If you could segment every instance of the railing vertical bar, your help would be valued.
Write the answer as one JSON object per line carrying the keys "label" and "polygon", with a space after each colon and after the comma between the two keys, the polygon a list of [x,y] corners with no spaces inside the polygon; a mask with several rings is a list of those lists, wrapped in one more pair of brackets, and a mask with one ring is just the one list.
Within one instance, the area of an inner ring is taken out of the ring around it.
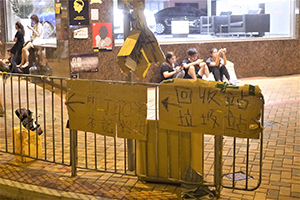
{"label": "railing vertical bar", "polygon": [[61,103],[61,135],[62,139],[61,137],[62,143],[62,163],[66,163],[64,161],[64,124],[63,109],[64,106],[63,101],[64,100],[63,95],[63,79],[60,79],[60,87],[61,95],[60,93]]}
{"label": "railing vertical bar", "polygon": [[170,174],[171,168],[170,170],[171,166],[170,164],[171,162],[171,157],[170,153],[171,155],[170,144],[170,133],[168,129],[167,131],[167,176],[169,180],[170,178]]}
{"label": "railing vertical bar", "polygon": [[178,178],[179,180],[183,179],[181,177],[181,171],[182,171],[181,167],[182,169],[181,164],[182,166],[181,162],[182,164],[181,160],[182,156],[181,155],[181,147],[182,149],[181,144],[182,132],[179,132],[178,141]]}
{"label": "railing vertical bar", "polygon": [[[22,136],[23,138],[22,128],[22,124],[21,120],[19,120],[20,132],[19,131],[20,137],[20,152],[18,153],[23,154],[23,146],[22,142],[23,140]],[[18,76],[18,102],[19,100],[18,105],[20,111],[21,109],[21,95],[20,76]],[[27,131],[30,132],[30,130]]]}
{"label": "railing vertical bar", "polygon": [[[260,186],[262,179],[262,166],[263,162],[262,164],[263,154],[263,128],[261,131],[261,136],[260,134],[261,139],[260,148],[260,163],[259,172],[260,170],[259,175],[259,182],[257,186],[258,187]],[[264,101],[263,96],[261,97],[263,100],[262,110],[261,121],[262,127],[264,127],[264,106],[265,102]]]}
{"label": "railing vertical bar", "polygon": [[73,130],[70,129],[70,156],[71,172],[71,176],[74,177],[77,175],[77,171],[78,157],[78,148],[77,135],[78,135],[77,131]]}
{"label": "railing vertical bar", "polygon": [[247,149],[246,153],[247,151],[246,160],[246,189],[248,189],[248,182],[249,168],[249,138],[247,138]]}
{"label": "railing vertical bar", "polygon": [[126,153],[127,155],[126,144],[127,146],[126,142],[126,138],[124,138],[124,171],[126,175],[127,173],[127,158]]}
{"label": "railing vertical bar", "polygon": [[[37,88],[36,81],[34,85],[35,85],[35,116],[36,124],[38,124],[38,114],[37,99]],[[36,160],[38,157],[38,136],[37,131],[35,131],[36,135],[35,133],[36,139]],[[34,80],[37,81],[37,79]]]}
{"label": "railing vertical bar", "polygon": [[45,156],[45,160],[47,160],[47,130],[46,115],[46,105],[45,90],[45,82],[43,82],[43,115],[44,125],[43,130],[44,128],[43,132],[44,138],[44,148]]}
{"label": "railing vertical bar", "polygon": [[94,133],[94,143],[95,157],[95,169],[97,169],[97,142],[96,133]]}
{"label": "railing vertical bar", "polygon": [[233,138],[234,140],[233,155],[234,160],[233,161],[233,176],[232,183],[232,187],[235,187],[235,172],[236,162],[235,164],[236,158],[235,160],[236,156],[236,137]]}
{"label": "railing vertical bar", "polygon": [[15,138],[14,123],[14,100],[13,95],[14,97],[13,92],[13,78],[11,75],[10,79],[11,83],[11,108],[12,116],[11,114],[12,118],[12,122],[13,138],[13,152],[15,155]]}
{"label": "railing vertical bar", "polygon": [[[194,133],[190,133],[189,136],[190,136],[189,139],[190,139],[189,142],[189,149],[190,147],[189,152],[189,157],[190,165],[188,165],[192,167],[192,144],[193,146],[192,138],[192,134]],[[204,175],[202,174],[201,174],[202,176]]]}
{"label": "railing vertical bar", "polygon": [[204,180],[204,159],[205,161],[204,156],[204,134],[201,134],[202,136],[201,135],[202,139],[202,169],[201,173],[203,177]]}
{"label": "railing vertical bar", "polygon": [[134,140],[134,154],[135,166],[135,170],[134,168],[135,173],[133,174],[137,175],[137,159],[136,156],[137,158],[136,151],[137,153],[137,148],[136,144],[137,146],[137,142],[138,141]]}
{"label": "railing vertical bar", "polygon": [[54,163],[56,159],[55,156],[55,132],[54,119],[55,121],[54,114],[54,81],[55,80],[51,79],[51,91],[52,107],[52,133],[53,141],[52,139],[53,143],[53,161]]}
{"label": "railing vertical bar", "polygon": [[[29,110],[29,94],[28,81],[28,77],[26,77],[26,98],[27,106],[27,110]],[[29,153],[27,154],[31,155],[31,151],[30,144],[32,143],[28,142],[28,151]],[[28,130],[28,141],[30,141],[30,130]]]}
{"label": "railing vertical bar", "polygon": [[85,167],[88,168],[88,163],[87,150],[88,152],[87,145],[87,132],[85,132]]}
{"label": "railing vertical bar", "polygon": [[114,141],[114,172],[117,172],[117,156],[116,141],[116,135],[113,137]]}
{"label": "railing vertical bar", "polygon": [[[145,144],[145,150],[144,159],[145,157],[144,163],[145,175],[148,176],[148,152],[147,154],[148,150],[148,145],[147,141],[140,141],[140,142]],[[148,124],[147,129],[148,135],[149,133],[149,126]]]}
{"label": "railing vertical bar", "polygon": [[107,149],[106,140],[107,140],[106,137],[108,136],[104,136],[104,161],[105,171],[107,171]]}
{"label": "railing vertical bar", "polygon": [[158,148],[159,142],[158,136],[159,138],[158,133],[158,127],[157,122],[158,116],[157,112],[158,108],[157,110],[158,94],[158,87],[155,87],[155,106],[154,104],[155,112],[155,140],[156,156],[156,177],[159,177],[159,158],[158,160],[159,152],[158,154],[159,150],[159,146]]}
{"label": "railing vertical bar", "polygon": [[216,186],[216,196],[218,197],[220,196],[222,181],[222,169],[223,145],[223,136],[219,135],[215,135],[215,142],[214,157],[215,161],[214,166],[214,182]]}
{"label": "railing vertical bar", "polygon": [[5,130],[5,147],[7,153],[8,151],[8,147],[7,132],[7,123],[6,108],[6,97],[5,99],[6,95],[6,92],[5,81],[2,82],[3,88],[3,103],[4,109],[3,109],[5,116],[4,114],[4,118],[5,128],[4,126]]}

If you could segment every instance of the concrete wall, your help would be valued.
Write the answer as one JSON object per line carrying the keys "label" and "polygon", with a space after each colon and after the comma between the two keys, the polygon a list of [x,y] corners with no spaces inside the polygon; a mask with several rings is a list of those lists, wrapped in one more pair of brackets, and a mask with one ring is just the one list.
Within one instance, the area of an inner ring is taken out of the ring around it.
{"label": "concrete wall", "polygon": [[[228,48],[227,59],[234,63],[235,71],[238,78],[261,76],[276,76],[292,74],[300,74],[300,42],[298,38],[293,40],[278,40],[264,41],[220,42],[197,44],[185,44],[161,45],[163,52],[173,51],[178,58],[178,62],[181,62],[187,55],[186,50],[189,48],[194,47],[198,49],[199,53],[199,57],[205,59],[209,56],[209,52],[212,47],[221,48]],[[80,78],[91,79],[118,80],[124,80],[124,78],[115,62],[116,56],[120,48],[115,47],[112,52],[107,52],[99,53],[101,58],[100,60],[99,73],[85,73],[80,74]],[[159,82],[159,67],[155,65],[152,65],[147,74],[145,79],[141,80],[134,76],[134,81],[151,82]]]}

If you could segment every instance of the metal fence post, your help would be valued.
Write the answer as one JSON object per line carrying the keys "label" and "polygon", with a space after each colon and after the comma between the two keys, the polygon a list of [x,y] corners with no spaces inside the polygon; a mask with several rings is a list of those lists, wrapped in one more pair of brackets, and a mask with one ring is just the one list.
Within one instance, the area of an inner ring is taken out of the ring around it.
{"label": "metal fence post", "polygon": [[[128,170],[132,171],[135,170],[135,154],[134,150],[133,141],[132,139],[127,139],[127,148],[128,166]],[[129,17],[130,13],[130,8],[128,7],[129,5],[125,3],[124,6],[123,10],[124,20],[124,32],[123,34],[124,42],[128,36],[130,32],[130,21]],[[125,76],[125,81],[130,82],[132,82],[132,74],[130,71],[126,77]]]}
{"label": "metal fence post", "polygon": [[78,158],[78,154],[77,137],[77,131],[75,130],[71,130],[70,128],[70,159],[71,169],[72,175],[70,176],[75,177],[77,174],[77,170]]}
{"label": "metal fence post", "polygon": [[223,136],[221,136],[215,135],[215,146],[214,157],[215,162],[214,167],[214,182],[216,186],[216,196],[218,197],[220,196],[222,180],[222,166],[223,142]]}

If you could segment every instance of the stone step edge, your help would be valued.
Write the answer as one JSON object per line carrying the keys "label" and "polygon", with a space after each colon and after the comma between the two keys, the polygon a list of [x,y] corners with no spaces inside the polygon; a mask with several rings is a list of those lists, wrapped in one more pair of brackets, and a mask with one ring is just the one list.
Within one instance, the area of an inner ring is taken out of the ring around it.
{"label": "stone step edge", "polygon": [[12,198],[12,199],[33,200],[31,199],[38,200],[43,200],[47,199],[56,200],[73,200],[78,199],[101,200],[107,200],[111,198],[100,197],[72,192],[68,192],[60,190],[53,189],[45,187],[28,184],[1,178],[0,179],[0,197]]}

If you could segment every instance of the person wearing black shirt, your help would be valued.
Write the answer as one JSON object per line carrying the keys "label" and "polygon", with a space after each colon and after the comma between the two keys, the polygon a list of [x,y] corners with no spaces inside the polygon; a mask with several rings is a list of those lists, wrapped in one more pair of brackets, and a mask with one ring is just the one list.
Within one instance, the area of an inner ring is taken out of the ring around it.
{"label": "person wearing black shirt", "polygon": [[191,48],[187,50],[188,56],[188,58],[183,60],[182,63],[183,68],[184,66],[185,73],[185,77],[183,78],[189,79],[193,79],[202,78],[203,74],[205,74],[207,78],[209,76],[209,72],[208,67],[207,68],[205,61],[204,63],[202,59],[198,59],[198,53],[196,49],[195,48]]}
{"label": "person wearing black shirt", "polygon": [[176,61],[176,56],[172,53],[174,52],[168,52],[166,55],[166,62],[163,63],[161,67],[161,76],[162,80],[165,80],[175,78],[183,78],[185,74],[185,71],[182,69],[181,68]]}
{"label": "person wearing black shirt", "polygon": [[24,39],[25,31],[23,26],[21,22],[17,21],[19,22],[16,22],[15,27],[17,31],[17,32],[14,39],[15,43],[11,49],[10,48],[10,52],[14,55],[12,59],[13,59],[16,64],[20,64],[22,56],[22,50],[24,43]]}
{"label": "person wearing black shirt", "polygon": [[[226,56],[226,52],[227,52],[226,48],[221,48],[218,52],[217,48],[213,48],[210,52],[210,56],[211,55],[206,61],[207,64],[209,68],[209,71],[213,73],[215,80],[218,81],[222,82],[223,80],[223,76],[224,74],[227,79],[229,84],[232,85],[234,84],[230,81],[230,76],[226,67],[226,65],[225,67],[227,61]],[[220,57],[222,56],[223,58]]]}

